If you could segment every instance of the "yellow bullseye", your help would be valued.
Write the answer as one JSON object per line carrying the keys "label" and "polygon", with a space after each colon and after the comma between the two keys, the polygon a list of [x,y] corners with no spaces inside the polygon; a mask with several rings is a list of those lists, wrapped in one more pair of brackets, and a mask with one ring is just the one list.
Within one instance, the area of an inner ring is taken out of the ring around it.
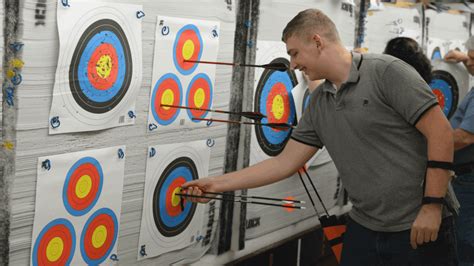
{"label": "yellow bullseye", "polygon": [[97,73],[100,77],[104,79],[110,76],[110,75],[112,68],[112,60],[110,56],[108,55],[102,55],[99,59],[96,64],[96,69]]}
{"label": "yellow bullseye", "polygon": [[188,60],[193,56],[195,48],[194,43],[190,40],[186,40],[183,46],[182,51],[182,55],[185,60]]}
{"label": "yellow bullseye", "polygon": [[[169,105],[173,105],[174,101],[174,94],[172,90],[170,89],[166,89],[163,93],[161,99],[161,104]],[[172,107],[168,107],[164,106],[162,108],[166,110],[168,110]]]}
{"label": "yellow bullseye", "polygon": [[195,93],[194,96],[194,102],[196,106],[196,107],[201,108],[203,105],[205,101],[205,93],[204,89],[200,88],[198,88]]}
{"label": "yellow bullseye", "polygon": [[91,241],[94,248],[99,248],[103,246],[107,239],[107,228],[103,225],[99,225],[101,226],[96,227],[93,232]]}
{"label": "yellow bullseye", "polygon": [[46,256],[49,262],[56,262],[61,256],[63,252],[64,248],[64,244],[62,239],[59,237],[55,237],[47,244],[46,251]]}
{"label": "yellow bullseye", "polygon": [[173,207],[175,207],[179,205],[180,203],[180,196],[177,196],[176,193],[180,193],[181,189],[182,188],[178,187],[174,189],[171,197],[171,203]]}
{"label": "yellow bullseye", "polygon": [[77,197],[81,199],[86,197],[90,192],[92,188],[92,178],[88,175],[84,175],[80,177],[76,184],[75,191]]}
{"label": "yellow bullseye", "polygon": [[284,104],[284,100],[282,96],[281,95],[277,95],[273,98],[272,105],[272,110],[271,108],[274,117],[278,120],[282,118],[284,114],[285,109]]}

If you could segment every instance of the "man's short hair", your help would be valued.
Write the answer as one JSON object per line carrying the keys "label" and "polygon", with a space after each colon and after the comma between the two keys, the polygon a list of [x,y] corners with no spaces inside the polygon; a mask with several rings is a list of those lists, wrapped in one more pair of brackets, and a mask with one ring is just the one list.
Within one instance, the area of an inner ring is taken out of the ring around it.
{"label": "man's short hair", "polygon": [[465,46],[467,50],[474,50],[474,36],[471,36],[466,42]]}
{"label": "man's short hair", "polygon": [[317,33],[326,39],[333,42],[340,41],[339,35],[336,27],[332,20],[321,11],[317,9],[308,9],[298,13],[287,25],[283,31],[282,37],[282,41],[286,43],[286,40],[292,36],[296,36],[300,37],[304,35],[308,35],[313,32]]}

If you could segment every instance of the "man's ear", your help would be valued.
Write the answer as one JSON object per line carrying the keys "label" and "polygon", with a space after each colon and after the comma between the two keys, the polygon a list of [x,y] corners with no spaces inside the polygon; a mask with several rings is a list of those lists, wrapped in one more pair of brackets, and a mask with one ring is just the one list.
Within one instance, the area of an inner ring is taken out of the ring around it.
{"label": "man's ear", "polygon": [[312,38],[312,40],[318,49],[322,49],[324,44],[323,40],[319,34],[314,34]]}

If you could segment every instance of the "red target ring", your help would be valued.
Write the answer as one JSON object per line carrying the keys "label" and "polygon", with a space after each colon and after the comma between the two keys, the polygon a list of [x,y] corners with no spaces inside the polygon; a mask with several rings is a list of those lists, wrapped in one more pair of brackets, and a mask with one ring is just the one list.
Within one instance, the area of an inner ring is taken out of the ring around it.
{"label": "red target ring", "polygon": [[[177,177],[177,178],[173,180],[168,188],[167,187],[166,194],[166,209],[167,213],[171,216],[177,216],[181,214],[183,210],[182,210],[181,206],[183,205],[184,207],[185,202],[184,198],[179,197],[174,194],[179,191],[181,187],[181,185],[188,181],[183,177]],[[184,202],[182,203],[179,201],[183,200]]]}
{"label": "red target ring", "polygon": [[112,44],[108,43],[103,43],[96,48],[92,54],[90,60],[88,64],[88,71],[87,75],[90,82],[96,89],[101,90],[106,90],[112,87],[117,79],[118,73],[118,64],[117,53],[115,49]]}
{"label": "red target ring", "polygon": [[164,76],[158,81],[154,90],[153,101],[153,109],[156,114],[156,120],[162,124],[166,124],[171,121],[171,122],[175,119],[178,114],[179,110],[178,108],[167,107],[161,106],[162,104],[173,105],[181,105],[182,95],[182,89],[178,79],[173,75],[169,74]]}
{"label": "red target ring", "polygon": [[[211,107],[213,90],[211,80],[206,74],[200,73],[194,77],[191,81],[186,94],[186,105],[191,108],[208,109]],[[200,110],[193,110],[188,109],[187,112],[190,119],[195,118],[201,118],[205,117],[208,111]]]}
{"label": "red target ring", "polygon": [[32,263],[34,266],[41,265],[69,265],[74,255],[75,247],[75,234],[74,229],[71,223],[64,219],[56,219],[48,224],[39,234],[33,248],[32,259]]}
{"label": "red target ring", "polygon": [[432,90],[436,97],[437,97],[439,105],[440,105],[441,109],[444,109],[445,105],[445,97],[442,91],[436,88],[433,88]]}
{"label": "red target ring", "polygon": [[[280,82],[274,84],[269,93],[266,104],[266,110],[268,121],[268,123],[288,123],[290,112],[291,105],[289,96],[286,88],[284,84]],[[272,130],[277,131],[281,131],[281,128],[271,128]]]}

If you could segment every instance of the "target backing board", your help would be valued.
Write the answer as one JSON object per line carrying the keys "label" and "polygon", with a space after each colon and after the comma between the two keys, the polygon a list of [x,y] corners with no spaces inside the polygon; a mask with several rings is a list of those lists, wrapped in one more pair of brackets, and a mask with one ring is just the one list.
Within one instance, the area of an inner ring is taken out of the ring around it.
{"label": "target backing board", "polygon": [[367,16],[366,33],[362,47],[368,48],[369,53],[382,53],[385,49],[387,42],[392,39],[398,37],[406,37],[416,40],[421,46],[422,38],[422,33],[421,16],[419,13],[417,8],[401,8],[386,4],[384,9],[380,11],[369,11]]}
{"label": "target backing board", "polygon": [[81,0],[69,1],[69,6],[65,6],[58,0],[57,7],[57,16],[60,48],[54,86],[53,99],[49,119],[49,133],[54,134],[70,132],[90,131],[126,125],[133,124],[135,119],[135,100],[141,84],[142,74],[141,20],[136,14],[142,10],[142,5],[134,5]]}
{"label": "target backing board", "polygon": [[109,148],[42,157],[38,158],[35,212],[30,260],[32,265],[82,265],[113,264],[117,256],[117,247],[121,208],[125,159],[125,146],[118,146]]}
{"label": "target backing board", "polygon": [[[255,112],[259,112],[267,117],[261,120],[262,123],[286,123],[292,125],[296,125],[297,121],[297,113],[292,93],[293,88],[302,80],[301,73],[292,71],[283,72],[269,69],[255,69],[255,75],[253,109]],[[250,165],[280,154],[291,135],[292,129],[272,128],[265,126],[252,126],[250,160]],[[283,63],[289,67],[290,64],[284,43],[271,41],[259,41],[257,43],[256,64]]]}
{"label": "target backing board", "polygon": [[159,256],[165,253],[201,244],[200,241],[206,230],[205,211],[205,205],[190,202],[174,194],[179,193],[181,184],[192,180],[207,177],[210,157],[210,149],[205,140],[184,143],[150,146],[148,155],[143,206],[138,252],[138,260]]}
{"label": "target backing board", "polygon": [[196,127],[205,126],[207,122],[191,120],[195,118],[207,118],[211,114],[205,111],[184,109],[162,106],[162,104],[204,109],[211,109],[215,86],[215,74],[216,66],[212,64],[203,64],[192,62],[188,62],[184,60],[205,61],[216,61],[219,47],[219,31],[220,23],[216,21],[193,20],[181,18],[158,16],[156,28],[153,70],[148,119],[148,132],[157,132],[161,130],[186,127]]}

